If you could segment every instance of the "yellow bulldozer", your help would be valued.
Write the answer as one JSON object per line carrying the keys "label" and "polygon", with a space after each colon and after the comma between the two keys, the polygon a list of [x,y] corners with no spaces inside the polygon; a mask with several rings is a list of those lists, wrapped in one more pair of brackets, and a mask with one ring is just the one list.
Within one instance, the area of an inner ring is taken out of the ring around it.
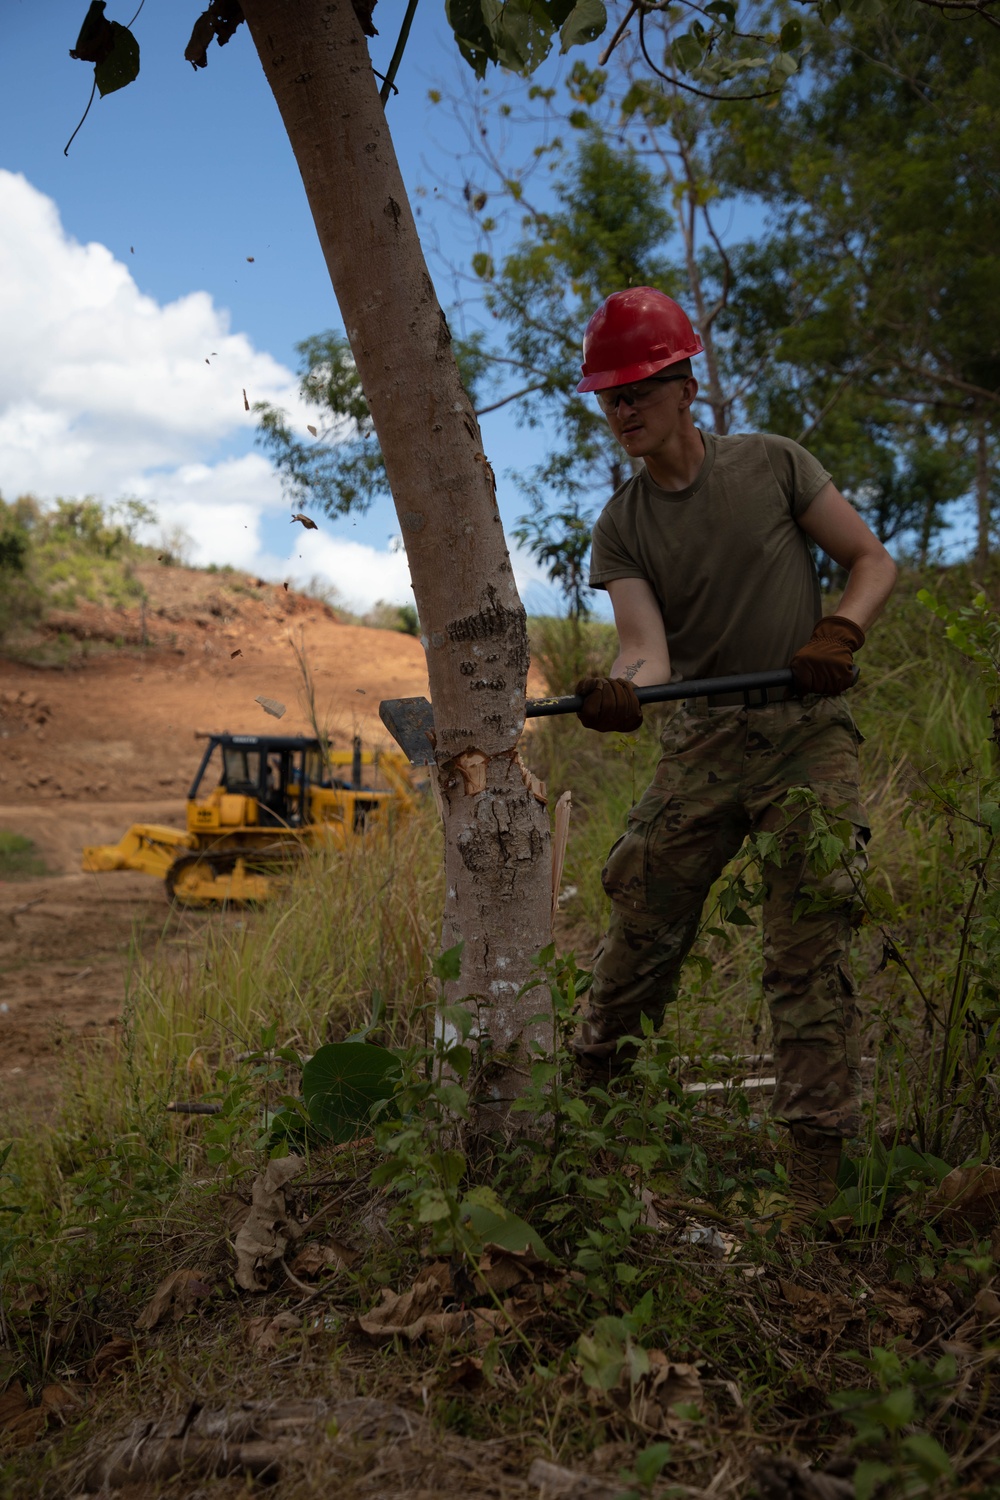
{"label": "yellow bulldozer", "polygon": [[415,804],[407,759],[397,751],[365,751],[357,736],[350,751],[334,751],[314,738],[223,734],[205,735],[208,742],[187,797],[186,831],[155,824],[134,824],[116,845],[89,846],[83,850],[83,871],[138,870],[164,879],[169,900],[190,908],[267,901],[308,848],[343,849],[395,815],[407,814]]}

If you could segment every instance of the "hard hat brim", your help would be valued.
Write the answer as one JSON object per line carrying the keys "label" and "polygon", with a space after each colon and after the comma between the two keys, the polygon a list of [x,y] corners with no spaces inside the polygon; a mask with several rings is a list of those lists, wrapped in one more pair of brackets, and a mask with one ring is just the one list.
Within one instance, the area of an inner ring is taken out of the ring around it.
{"label": "hard hat brim", "polygon": [[587,393],[622,385],[631,384],[648,378],[671,366],[705,351],[701,342],[696,335],[690,346],[675,351],[666,357],[655,357],[616,369],[586,373],[576,388],[577,393]]}

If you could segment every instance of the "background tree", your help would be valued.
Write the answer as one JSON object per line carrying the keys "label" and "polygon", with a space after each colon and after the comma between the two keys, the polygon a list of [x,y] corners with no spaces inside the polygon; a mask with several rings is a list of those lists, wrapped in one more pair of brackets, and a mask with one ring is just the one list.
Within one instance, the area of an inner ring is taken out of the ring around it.
{"label": "background tree", "polygon": [[924,556],[951,503],[973,492],[977,517],[977,560],[984,563],[989,549],[995,444],[1000,407],[1000,270],[994,250],[1000,235],[1000,109],[996,89],[1000,34],[986,25],[969,31],[923,13],[909,24],[901,17],[812,29],[813,59],[806,89],[774,110],[741,116],[730,138],[726,180],[760,196],[773,212],[771,232],[739,255],[742,295],[726,315],[731,338],[754,356],[774,351],[746,402],[753,421],[808,441],[885,540],[908,533]]}

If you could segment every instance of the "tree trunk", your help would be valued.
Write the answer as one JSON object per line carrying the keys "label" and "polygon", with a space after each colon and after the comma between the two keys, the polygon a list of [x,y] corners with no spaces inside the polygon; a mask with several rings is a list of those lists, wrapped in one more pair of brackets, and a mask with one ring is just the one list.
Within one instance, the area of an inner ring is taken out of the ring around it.
{"label": "tree trunk", "polygon": [[463,939],[462,973],[449,998],[474,996],[479,1006],[481,1042],[477,1089],[484,1110],[505,1114],[505,1101],[524,1089],[527,1017],[538,1012],[537,996],[516,999],[534,956],[550,939],[550,846],[548,820],[517,754],[529,661],[525,611],[518,596],[496,500],[494,476],[450,347],[450,333],[427,270],[362,33],[350,0],[243,0],[242,8],[293,148],[381,447],[407,553],[421,626],[434,711],[438,783],[442,795],[446,852],[445,947]]}

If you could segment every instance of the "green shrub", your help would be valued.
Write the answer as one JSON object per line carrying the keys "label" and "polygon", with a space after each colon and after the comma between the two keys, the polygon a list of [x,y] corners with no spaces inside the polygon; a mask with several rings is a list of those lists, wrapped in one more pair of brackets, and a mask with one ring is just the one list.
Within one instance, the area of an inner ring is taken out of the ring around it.
{"label": "green shrub", "polygon": [[33,840],[8,830],[0,829],[0,879],[15,880],[48,874],[46,865],[37,853]]}

